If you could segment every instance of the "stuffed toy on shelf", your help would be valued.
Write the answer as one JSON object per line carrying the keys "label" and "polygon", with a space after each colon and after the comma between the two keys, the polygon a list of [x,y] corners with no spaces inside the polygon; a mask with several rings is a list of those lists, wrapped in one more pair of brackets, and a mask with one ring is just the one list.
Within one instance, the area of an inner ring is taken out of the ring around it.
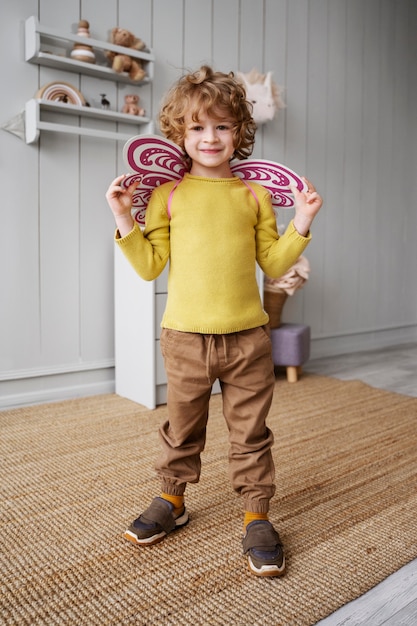
{"label": "stuffed toy on shelf", "polygon": [[138,38],[130,31],[119,27],[116,27],[111,30],[109,42],[113,44],[127,48],[126,54],[123,54],[111,51],[106,51],[106,56],[114,71],[119,73],[123,72],[127,72],[131,80],[137,82],[143,80],[146,74],[140,59],[134,58],[129,55],[128,49],[139,51],[146,49],[146,45],[142,40]]}
{"label": "stuffed toy on shelf", "polygon": [[136,94],[125,94],[124,104],[122,110],[123,113],[139,116],[145,116],[145,109],[139,106],[140,97]]}
{"label": "stuffed toy on shelf", "polygon": [[[94,64],[96,63],[96,59],[95,54],[92,47],[87,44],[75,43],[70,54],[72,59],[89,63]],[[89,22],[86,20],[80,20],[78,26],[77,36],[83,37],[87,39],[90,37],[89,26]]]}

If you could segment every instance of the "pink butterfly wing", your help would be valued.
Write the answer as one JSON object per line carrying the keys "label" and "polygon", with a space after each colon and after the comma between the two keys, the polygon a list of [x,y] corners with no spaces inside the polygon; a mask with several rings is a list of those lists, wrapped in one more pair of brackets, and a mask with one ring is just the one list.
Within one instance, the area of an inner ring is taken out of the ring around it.
{"label": "pink butterfly wing", "polygon": [[[166,182],[180,180],[187,171],[183,158],[183,154],[179,147],[171,141],[156,135],[140,135],[131,138],[125,145],[123,151],[123,157],[126,165],[133,173],[122,181],[122,185],[126,188],[136,180],[140,180],[140,184],[134,194],[132,213],[135,219],[140,225],[144,225],[146,208],[154,188]],[[249,182],[256,182],[268,189],[271,195],[271,200],[274,208],[290,208],[294,206],[294,201],[290,187],[295,186],[300,190],[307,190],[305,182],[293,171],[284,165],[267,160],[259,159],[236,160],[231,163],[231,169],[233,174]]]}
{"label": "pink butterfly wing", "polygon": [[133,173],[122,181],[122,185],[126,188],[136,180],[141,181],[133,196],[133,211],[134,218],[140,225],[144,225],[146,208],[154,188],[164,183],[181,179],[186,171],[183,154],[177,145],[168,140],[155,135],[140,135],[131,138],[124,146],[123,153],[124,162]]}
{"label": "pink butterfly wing", "polygon": [[240,161],[236,160],[231,163],[231,169],[234,175],[238,176],[244,180],[250,182],[255,182],[263,186],[270,192],[272,204],[275,209],[290,208],[294,207],[294,199],[290,187],[295,186],[301,191],[307,191],[307,184],[296,173],[286,166],[272,161],[260,159],[249,159]]}

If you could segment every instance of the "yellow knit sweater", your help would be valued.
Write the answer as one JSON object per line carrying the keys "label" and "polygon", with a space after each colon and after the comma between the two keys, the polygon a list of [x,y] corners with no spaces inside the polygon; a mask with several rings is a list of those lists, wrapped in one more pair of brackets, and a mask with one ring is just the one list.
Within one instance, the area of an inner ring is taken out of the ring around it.
{"label": "yellow knit sweater", "polygon": [[303,237],[296,230],[291,222],[283,236],[279,237],[268,191],[256,183],[250,183],[258,199],[258,204],[251,192],[239,178],[211,179],[187,174],[172,195],[170,220],[167,211],[168,197],[174,183],[166,183],[153,191],[146,213],[146,224],[143,233],[137,225],[123,239],[116,231],[116,241],[137,273],[145,280],[153,280],[161,273],[169,259],[168,298],[161,326],[181,331],[209,334],[219,334],[237,332],[266,324],[269,317],[263,309],[256,277],[256,261],[270,277],[280,277],[290,268],[309,243],[310,235]]}

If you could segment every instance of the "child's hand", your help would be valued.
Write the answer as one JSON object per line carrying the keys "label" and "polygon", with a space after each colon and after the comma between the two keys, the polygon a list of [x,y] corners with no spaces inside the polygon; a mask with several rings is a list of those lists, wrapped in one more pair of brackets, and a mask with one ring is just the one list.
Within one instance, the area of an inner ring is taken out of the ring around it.
{"label": "child's hand", "polygon": [[314,218],[320,209],[323,203],[321,196],[317,192],[313,184],[305,178],[303,178],[308,188],[305,192],[299,190],[295,187],[291,188],[295,201],[295,216],[293,221],[296,229],[301,235],[305,236],[307,235]]}
{"label": "child's hand", "polygon": [[129,233],[132,230],[134,223],[131,213],[133,195],[140,181],[135,181],[126,189],[120,185],[121,181],[125,178],[126,175],[121,175],[112,181],[105,195],[107,201],[113,213],[119,232],[122,237]]}
{"label": "child's hand", "polygon": [[106,193],[106,199],[115,217],[130,214],[131,211],[133,194],[138,185],[138,181],[136,181],[126,189],[120,185],[121,181],[127,176],[123,174],[114,179],[110,185]]}

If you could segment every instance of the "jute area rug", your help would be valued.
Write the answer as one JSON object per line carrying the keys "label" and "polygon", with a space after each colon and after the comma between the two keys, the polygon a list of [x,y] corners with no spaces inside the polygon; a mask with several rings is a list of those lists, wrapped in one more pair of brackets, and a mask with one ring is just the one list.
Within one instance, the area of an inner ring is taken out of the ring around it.
{"label": "jute area rug", "polygon": [[242,510],[240,501],[229,485],[227,470],[227,430],[221,414],[221,396],[213,396],[201,482],[187,488],[187,504],[191,518],[190,524],[151,548],[137,548],[121,537],[126,526],[160,491],[152,468],[158,448],[157,426],[167,412],[164,405],[153,412],[114,394],[1,412],[1,624],[138,625],[311,625],[362,593],[417,556],[417,399],[375,389],[357,381],[345,382],[307,374],[295,385],[278,379],[269,424],[276,434],[275,455],[278,487],[270,515],[285,542],[288,564],[287,575],[281,579],[261,579],[251,576],[241,553]]}

